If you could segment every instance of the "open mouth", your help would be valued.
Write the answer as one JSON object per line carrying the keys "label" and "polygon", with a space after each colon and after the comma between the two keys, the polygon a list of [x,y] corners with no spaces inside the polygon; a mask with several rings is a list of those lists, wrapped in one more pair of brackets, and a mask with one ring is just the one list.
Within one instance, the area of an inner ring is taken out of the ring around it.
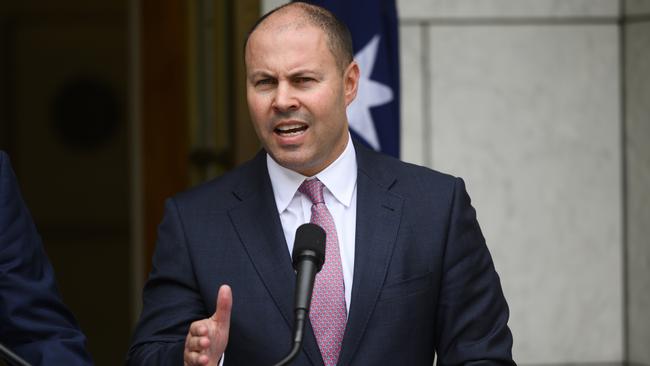
{"label": "open mouth", "polygon": [[287,124],[285,125],[279,126],[274,129],[275,133],[281,136],[293,136],[298,135],[302,133],[308,129],[308,126],[304,124]]}

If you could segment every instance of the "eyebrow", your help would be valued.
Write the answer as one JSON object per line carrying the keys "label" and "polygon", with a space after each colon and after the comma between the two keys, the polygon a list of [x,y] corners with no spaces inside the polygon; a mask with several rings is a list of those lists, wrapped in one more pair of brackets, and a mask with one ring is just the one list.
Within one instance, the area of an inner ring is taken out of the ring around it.
{"label": "eyebrow", "polygon": [[[289,78],[293,78],[307,75],[319,77],[323,75],[321,74],[323,73],[308,69],[298,69],[291,72],[286,76]],[[266,71],[256,71],[249,75],[249,79],[266,78],[276,78],[278,77]]]}
{"label": "eyebrow", "polygon": [[277,77],[265,71],[255,71],[247,77],[247,81],[253,82],[258,79],[263,79],[270,78],[277,79]]}
{"label": "eyebrow", "polygon": [[300,68],[299,69],[293,70],[289,73],[289,77],[293,77],[307,74],[312,75],[321,75],[322,73],[323,72],[319,72],[312,69],[308,69]]}

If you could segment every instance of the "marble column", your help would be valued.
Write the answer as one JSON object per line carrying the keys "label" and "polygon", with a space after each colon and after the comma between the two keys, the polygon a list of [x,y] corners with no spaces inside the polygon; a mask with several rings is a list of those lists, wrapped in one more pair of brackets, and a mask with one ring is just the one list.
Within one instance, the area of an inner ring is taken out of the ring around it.
{"label": "marble column", "polygon": [[511,308],[511,327],[515,336],[514,356],[522,364],[618,362],[624,359],[624,330],[623,274],[621,93],[618,1],[587,0],[559,1],[465,0],[398,0],[401,23],[403,118],[403,158],[465,178]]}

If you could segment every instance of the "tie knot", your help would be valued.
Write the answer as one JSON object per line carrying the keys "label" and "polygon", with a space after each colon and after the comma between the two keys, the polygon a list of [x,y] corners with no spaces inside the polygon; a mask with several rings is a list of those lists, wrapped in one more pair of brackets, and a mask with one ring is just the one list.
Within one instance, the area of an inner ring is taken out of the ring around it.
{"label": "tie knot", "polygon": [[324,203],[324,199],[323,192],[324,185],[319,179],[315,178],[316,179],[306,180],[304,181],[299,188],[298,191],[308,196],[312,203],[313,204]]}

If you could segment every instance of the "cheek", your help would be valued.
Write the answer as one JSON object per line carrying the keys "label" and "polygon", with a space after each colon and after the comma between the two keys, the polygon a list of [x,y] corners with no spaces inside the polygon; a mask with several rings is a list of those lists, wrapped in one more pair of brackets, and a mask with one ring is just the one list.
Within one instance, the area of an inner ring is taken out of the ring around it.
{"label": "cheek", "polygon": [[252,125],[258,137],[262,138],[268,134],[268,130],[265,126],[268,119],[264,117],[264,115],[258,110],[253,106],[249,104],[249,111]]}
{"label": "cheek", "polygon": [[247,93],[247,102],[251,111],[255,111],[255,113],[261,113],[266,107],[270,106],[270,102],[271,98],[270,94],[265,94],[257,92],[253,90],[249,90]]}
{"label": "cheek", "polygon": [[268,119],[268,115],[269,107],[263,98],[255,97],[257,98],[248,98],[248,104],[250,116],[252,119],[254,125],[263,124]]}
{"label": "cheek", "polygon": [[329,89],[325,89],[317,93],[311,95],[305,100],[305,104],[309,105],[312,110],[314,114],[321,116],[328,116],[333,114],[339,108],[340,100],[339,96],[333,90]]}

